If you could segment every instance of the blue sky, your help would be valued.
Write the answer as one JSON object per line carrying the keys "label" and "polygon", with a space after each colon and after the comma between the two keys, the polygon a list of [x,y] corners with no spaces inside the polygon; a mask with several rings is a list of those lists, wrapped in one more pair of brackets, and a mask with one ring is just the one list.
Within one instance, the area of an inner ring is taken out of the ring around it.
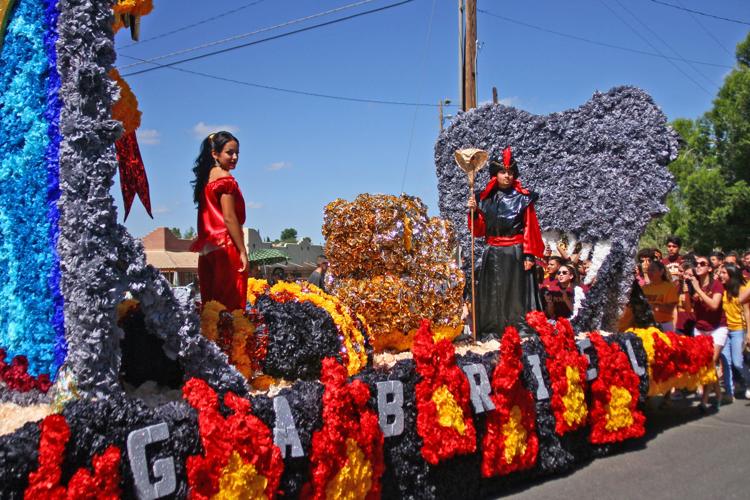
{"label": "blue sky", "polygon": [[[437,108],[352,102],[270,91],[164,68],[126,77],[139,100],[143,115],[139,138],[150,185],[154,219],[150,219],[137,199],[125,226],[138,238],[159,226],[195,227],[196,216],[190,185],[192,165],[202,137],[221,128],[230,129],[241,141],[240,161],[235,173],[247,202],[247,226],[259,229],[263,237],[277,238],[284,227],[296,227],[299,235],[322,243],[321,227],[324,205],[337,198],[352,200],[359,192],[418,195],[438,216],[433,150],[439,128]],[[595,92],[626,84],[646,89],[669,118],[694,118],[706,111],[734,61],[734,48],[749,32],[750,25],[724,21],[670,8],[653,0],[478,0],[478,15],[478,101],[491,101],[491,87],[496,86],[503,102],[540,115],[580,106]],[[437,104],[440,99],[458,99],[457,0],[415,0],[403,6],[176,66],[222,78],[308,92],[367,99]],[[118,65],[123,75],[154,65],[131,66],[136,58],[147,59],[265,28],[357,2],[353,0],[215,0],[211,2],[156,0],[154,11],[141,20],[141,42],[134,44],[125,30],[117,34]],[[377,0],[330,15],[162,60],[162,64],[398,2]],[[745,0],[662,0],[686,8],[750,22],[750,4]],[[597,45],[532,28],[528,25],[641,51],[710,63],[689,64]],[[233,13],[154,40],[148,39],[235,9]],[[121,196],[118,183],[112,189],[118,205],[118,221],[123,219]]]}

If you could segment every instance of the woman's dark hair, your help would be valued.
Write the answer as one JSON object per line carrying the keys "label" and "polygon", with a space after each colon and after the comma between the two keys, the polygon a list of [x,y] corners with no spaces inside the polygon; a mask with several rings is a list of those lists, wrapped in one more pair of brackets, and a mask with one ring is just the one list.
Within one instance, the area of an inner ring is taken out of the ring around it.
{"label": "woman's dark hair", "polygon": [[739,267],[730,263],[728,264],[724,264],[723,266],[729,277],[729,281],[724,286],[729,296],[734,297],[738,297],[740,288],[745,282],[742,272]]}
{"label": "woman's dark hair", "polygon": [[651,260],[655,260],[654,249],[650,248],[643,248],[637,252],[637,260],[640,260],[639,261],[644,258],[648,258]]}
{"label": "woman's dark hair", "polygon": [[648,270],[649,272],[654,271],[658,272],[661,276],[662,280],[667,282],[672,281],[663,263],[659,260],[655,260],[650,263]]}
{"label": "woman's dark hair", "polygon": [[207,183],[211,168],[216,164],[211,152],[220,153],[228,142],[235,141],[239,146],[239,141],[232,133],[225,131],[220,131],[206,137],[201,144],[199,154],[196,159],[192,170],[195,175],[195,179],[191,182],[194,192],[194,203],[199,206],[202,193],[204,188]]}

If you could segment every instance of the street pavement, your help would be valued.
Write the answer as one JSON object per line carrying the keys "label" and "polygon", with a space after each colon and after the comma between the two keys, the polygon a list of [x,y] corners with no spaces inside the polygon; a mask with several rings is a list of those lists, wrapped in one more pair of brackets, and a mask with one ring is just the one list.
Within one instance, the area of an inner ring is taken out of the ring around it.
{"label": "street pavement", "polygon": [[518,485],[502,498],[545,499],[642,499],[647,500],[670,499],[750,499],[750,401],[736,398],[734,403],[722,406],[718,413],[703,416],[698,412],[697,403],[693,398],[673,402],[670,408],[658,409],[659,398],[651,398],[647,411],[646,436],[627,445],[621,453],[595,459],[589,463],[580,465],[567,475],[557,476]]}

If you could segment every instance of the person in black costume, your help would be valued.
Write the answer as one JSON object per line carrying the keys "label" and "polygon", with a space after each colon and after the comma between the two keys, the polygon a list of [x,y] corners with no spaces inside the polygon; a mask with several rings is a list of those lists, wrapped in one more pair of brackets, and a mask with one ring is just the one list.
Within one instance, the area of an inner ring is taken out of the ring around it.
{"label": "person in black costume", "polygon": [[[484,250],[479,268],[476,305],[477,337],[481,340],[492,338],[501,338],[506,326],[520,323],[529,311],[543,309],[533,268],[537,257],[542,258],[545,249],[534,207],[538,195],[523,188],[518,179],[518,168],[509,146],[503,150],[502,158],[490,161],[490,180],[483,191],[471,194],[468,203],[469,210],[474,210],[473,236],[484,237],[487,244]],[[468,224],[471,229],[471,211]]]}

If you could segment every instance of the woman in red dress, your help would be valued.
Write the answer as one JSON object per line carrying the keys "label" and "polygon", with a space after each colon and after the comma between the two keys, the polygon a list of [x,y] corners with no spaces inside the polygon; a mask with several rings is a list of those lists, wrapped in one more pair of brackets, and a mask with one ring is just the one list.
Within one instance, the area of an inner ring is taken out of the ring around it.
{"label": "woman in red dress", "polygon": [[198,266],[201,300],[203,304],[213,300],[220,302],[229,310],[244,309],[246,302],[248,259],[242,229],[245,219],[245,202],[235,178],[230,173],[236,166],[239,154],[239,141],[229,132],[222,131],[209,135],[203,142],[193,170],[196,179],[190,183],[194,189],[194,200],[198,209],[198,237],[191,247],[191,251],[200,253]]}

